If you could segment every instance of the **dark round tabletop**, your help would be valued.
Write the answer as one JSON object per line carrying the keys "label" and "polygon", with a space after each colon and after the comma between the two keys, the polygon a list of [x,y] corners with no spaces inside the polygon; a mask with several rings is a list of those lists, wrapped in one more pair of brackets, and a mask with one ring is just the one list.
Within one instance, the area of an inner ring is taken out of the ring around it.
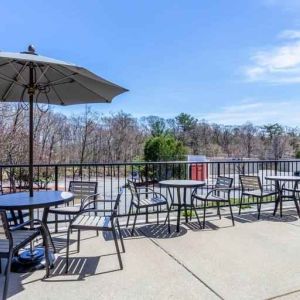
{"label": "dark round tabletop", "polygon": [[35,191],[33,197],[30,197],[28,192],[14,193],[2,195],[0,197],[0,209],[17,209],[15,210],[22,209],[32,209],[43,208],[57,205],[65,203],[70,201],[74,199],[74,195],[70,192],[52,191]]}
{"label": "dark round tabletop", "polygon": [[158,183],[162,186],[168,187],[183,188],[193,188],[203,186],[205,185],[205,183],[204,181],[190,180],[163,180],[165,181],[161,181]]}

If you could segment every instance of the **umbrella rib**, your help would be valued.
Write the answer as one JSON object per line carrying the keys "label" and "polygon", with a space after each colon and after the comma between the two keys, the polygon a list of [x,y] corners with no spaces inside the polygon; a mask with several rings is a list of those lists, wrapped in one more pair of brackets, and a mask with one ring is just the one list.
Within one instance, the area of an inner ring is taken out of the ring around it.
{"label": "umbrella rib", "polygon": [[[75,81],[80,85],[95,95],[97,95],[99,98],[99,96],[107,101],[110,101],[104,97],[103,96],[99,94],[87,87],[76,79],[77,78],[72,77],[73,80]],[[58,70],[52,66],[51,67],[52,69],[61,74],[65,76],[66,76],[62,71]],[[76,73],[72,75],[73,77]]]}
{"label": "umbrella rib", "polygon": [[[71,83],[74,79],[70,77],[72,77],[74,75],[78,74],[76,73],[72,73],[72,74],[59,79],[53,81],[49,81],[49,82],[48,84],[52,86],[61,84],[60,82],[66,79],[71,78]],[[65,82],[61,83],[64,84],[64,83]]]}
{"label": "umbrella rib", "polygon": [[[54,87],[53,85],[52,88],[54,92],[60,101],[62,106],[63,105],[65,104],[62,100],[58,93]],[[44,76],[49,83],[50,81],[44,72]],[[41,71],[43,72],[43,71],[42,67],[38,66]]]}
{"label": "umbrella rib", "polygon": [[2,99],[6,100],[7,98],[7,97],[12,89],[15,83],[16,85],[17,81],[17,80],[19,76],[25,81],[23,77],[21,75],[25,69],[28,63],[27,63],[22,66],[22,67],[19,71],[14,68],[17,73],[10,85],[3,94]]}
{"label": "umbrella rib", "polygon": [[22,77],[21,73],[23,72],[25,67],[27,67],[28,63],[28,62],[25,63],[20,70],[16,69],[16,67],[11,63],[14,62],[15,61],[13,61],[9,63],[11,64],[10,65],[17,73],[15,81],[18,77],[19,75],[20,77],[23,81],[24,84],[27,84],[26,80]]}
{"label": "umbrella rib", "polygon": [[15,81],[11,78],[2,73],[0,73],[0,78],[9,82],[13,82],[18,85],[23,87],[27,87],[26,86],[25,84],[18,83],[20,82]]}
{"label": "umbrella rib", "polygon": [[36,83],[37,85],[43,76],[47,77],[45,75],[48,69],[49,69],[49,64],[45,69],[44,71],[38,64],[37,66],[40,70],[41,71],[41,75],[40,75],[39,79],[36,80]]}

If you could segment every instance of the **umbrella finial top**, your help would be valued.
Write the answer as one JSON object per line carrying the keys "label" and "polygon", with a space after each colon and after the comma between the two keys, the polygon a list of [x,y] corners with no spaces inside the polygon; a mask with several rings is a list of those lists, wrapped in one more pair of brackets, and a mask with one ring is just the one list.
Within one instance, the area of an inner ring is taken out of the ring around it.
{"label": "umbrella finial top", "polygon": [[27,53],[33,54],[37,54],[35,53],[35,49],[34,45],[29,45],[27,51],[29,52]]}

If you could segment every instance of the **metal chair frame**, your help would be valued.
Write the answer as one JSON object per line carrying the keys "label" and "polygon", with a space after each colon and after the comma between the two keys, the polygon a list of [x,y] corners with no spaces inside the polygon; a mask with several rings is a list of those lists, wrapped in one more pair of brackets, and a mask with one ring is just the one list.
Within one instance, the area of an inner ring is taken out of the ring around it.
{"label": "metal chair frame", "polygon": [[[68,191],[73,193],[75,197],[76,198],[80,198],[81,203],[85,201],[85,199],[91,196],[97,197],[97,190],[98,184],[97,182],[83,181],[70,181]],[[54,208],[49,210],[49,213],[51,213],[55,214],[55,231],[57,234],[58,230],[58,220],[57,216],[60,215],[64,215],[69,217],[69,223],[71,220],[71,216],[73,216],[77,214],[80,210],[80,206],[78,204],[78,210],[78,211],[73,212],[75,211],[69,210],[68,212],[68,207],[72,208],[73,207],[77,207],[76,205],[70,206],[68,202],[67,206],[59,207]],[[89,184],[92,188],[91,190],[85,191],[85,187],[88,186]],[[76,189],[79,188],[79,191]]]}
{"label": "metal chair frame", "polygon": [[[4,300],[7,298],[7,294],[9,281],[9,275],[13,256],[18,253],[19,250],[24,247],[39,235],[42,235],[43,241],[45,248],[46,273],[45,278],[49,277],[50,270],[49,253],[48,235],[48,231],[46,227],[43,222],[37,219],[31,220],[10,228],[8,222],[5,210],[0,210],[0,229],[2,228],[2,232],[0,231],[5,238],[0,238],[0,273],[1,271],[1,258],[7,259],[7,262],[4,274],[5,278],[3,292],[2,296]],[[39,224],[39,226],[29,230],[33,232],[23,240],[18,240],[18,243],[14,243],[14,235],[19,231],[24,231],[29,229],[25,227],[29,225],[31,227],[35,224]],[[8,242],[8,248],[6,252],[6,251],[7,240]]]}
{"label": "metal chair frame", "polygon": [[[210,202],[215,202],[217,205],[217,214],[221,220],[220,203],[225,202],[223,203],[228,203],[230,211],[233,226],[235,225],[234,220],[234,218],[232,210],[232,206],[230,200],[230,193],[232,189],[233,178],[223,176],[219,176],[216,181],[216,185],[210,186],[211,190],[206,194],[202,195],[203,194],[197,194],[197,192],[198,188],[195,189],[192,194],[192,203],[194,204],[194,199],[204,202],[203,211],[203,228],[205,228],[206,213],[207,203]],[[224,197],[220,196],[221,193],[223,193]]]}
{"label": "metal chair frame", "polygon": [[260,219],[261,210],[261,206],[265,197],[273,196],[274,195],[278,195],[278,192],[269,188],[275,186],[273,185],[262,185],[261,181],[259,176],[247,175],[240,175],[239,179],[241,184],[242,190],[240,197],[239,211],[239,215],[240,215],[243,202],[245,196],[250,197],[256,198],[257,200],[257,207],[258,217],[256,218]]}
{"label": "metal chair frame", "polygon": [[[131,235],[133,236],[137,219],[138,213],[139,215],[141,209],[146,209],[146,219],[147,221],[148,209],[150,208],[157,207],[157,224],[159,224],[159,212],[167,212],[167,218],[164,222],[164,225],[168,220],[168,230],[170,234],[170,216],[169,218],[170,211],[170,207],[168,201],[166,197],[160,193],[146,186],[140,186],[135,182],[131,180],[127,180],[129,189],[131,193],[131,199],[128,216],[127,220],[126,227],[128,227],[131,215],[134,207],[135,207],[134,221],[133,226],[131,231]],[[155,198],[150,198],[156,201],[147,201],[146,203],[142,203],[141,195],[143,195],[147,200],[149,195],[155,196]],[[159,209],[162,205],[166,205],[168,211],[159,211]]]}
{"label": "metal chair frame", "polygon": [[[118,218],[118,207],[121,199],[122,191],[121,189],[117,196],[116,200],[100,200],[96,199],[92,196],[86,198],[82,203],[80,211],[70,223],[67,234],[66,266],[65,271],[68,274],[69,264],[69,253],[70,235],[73,229],[78,229],[77,248],[77,252],[81,251],[80,250],[80,230],[94,230],[99,231],[112,232],[113,237],[118,257],[120,269],[123,269],[123,265],[122,261],[116,233],[116,227],[118,230],[120,239],[123,253],[125,252],[125,248]],[[114,208],[111,210],[103,209],[99,209],[95,208],[97,203],[114,203]],[[80,220],[76,223],[80,217],[84,217],[85,214],[89,214],[89,223],[80,224]],[[102,217],[97,216],[97,213],[107,213],[108,211],[111,215]],[[104,218],[104,222],[101,222],[102,225],[98,224],[103,220],[100,218]],[[90,217],[90,216],[93,212],[96,216]],[[89,207],[94,206],[94,209]]]}

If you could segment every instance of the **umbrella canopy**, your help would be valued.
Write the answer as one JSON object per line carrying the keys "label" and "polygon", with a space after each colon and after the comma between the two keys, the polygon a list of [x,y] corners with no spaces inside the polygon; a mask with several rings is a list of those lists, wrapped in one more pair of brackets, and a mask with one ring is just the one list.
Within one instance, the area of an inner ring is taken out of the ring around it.
{"label": "umbrella canopy", "polygon": [[0,100],[8,102],[19,102],[20,100],[29,101],[29,93],[23,93],[29,88],[31,68],[33,71],[33,81],[36,97],[35,101],[39,103],[65,105],[87,103],[92,103],[111,102],[113,98],[127,90],[94,74],[86,69],[67,62],[61,61],[38,55],[31,46],[27,52],[20,53],[0,52]]}
{"label": "umbrella canopy", "polygon": [[114,97],[128,90],[102,78],[82,67],[77,66],[73,64],[58,60],[38,55],[33,46],[29,46],[28,51],[19,53],[0,52],[0,101],[5,102],[29,102],[29,185],[30,195],[33,196],[33,102],[40,103],[62,105],[67,105],[89,103],[110,103]]}

